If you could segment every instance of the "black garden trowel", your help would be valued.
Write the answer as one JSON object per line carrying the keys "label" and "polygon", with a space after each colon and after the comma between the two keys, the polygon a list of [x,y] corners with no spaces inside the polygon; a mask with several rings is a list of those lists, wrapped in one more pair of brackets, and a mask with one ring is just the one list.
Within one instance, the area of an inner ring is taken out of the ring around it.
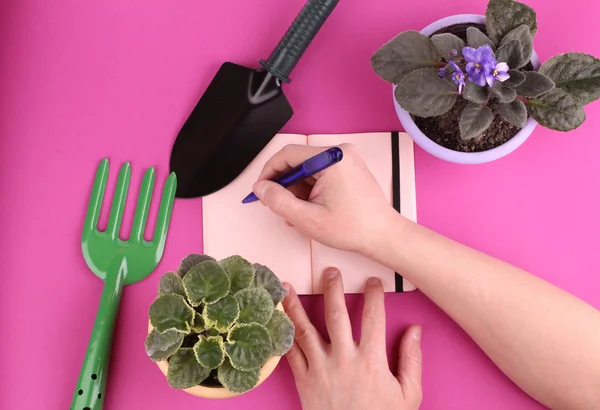
{"label": "black garden trowel", "polygon": [[176,194],[177,198],[192,198],[206,196],[228,185],[241,173],[291,118],[293,111],[282,89],[282,83],[290,83],[289,75],[306,49],[337,4],[339,0],[308,0],[267,61],[260,60],[261,68],[250,68],[227,62],[222,65],[177,136],[171,152],[170,170],[176,173],[178,181]]}

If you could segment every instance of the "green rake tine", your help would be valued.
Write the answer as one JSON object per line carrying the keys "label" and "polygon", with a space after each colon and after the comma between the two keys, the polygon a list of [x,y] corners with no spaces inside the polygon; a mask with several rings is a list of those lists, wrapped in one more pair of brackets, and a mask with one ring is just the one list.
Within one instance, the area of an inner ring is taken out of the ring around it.
{"label": "green rake tine", "polygon": [[131,175],[131,167],[128,161],[121,168],[116,186],[106,232],[113,240],[118,238],[124,211]]}
{"label": "green rake tine", "polygon": [[140,190],[130,237],[135,242],[142,242],[144,238],[144,232],[146,224],[151,201],[155,178],[154,168],[150,167],[145,173],[142,182]]}
{"label": "green rake tine", "polygon": [[97,229],[98,222],[109,173],[108,159],[104,158],[100,163],[97,168],[96,174],[89,202],[84,228],[84,236],[90,231]]}
{"label": "green rake tine", "polygon": [[174,172],[169,175],[166,181],[163,190],[160,207],[153,237],[152,244],[156,246],[158,251],[157,255],[162,255],[165,246],[168,226],[169,226],[172,210],[176,188],[176,176]]}

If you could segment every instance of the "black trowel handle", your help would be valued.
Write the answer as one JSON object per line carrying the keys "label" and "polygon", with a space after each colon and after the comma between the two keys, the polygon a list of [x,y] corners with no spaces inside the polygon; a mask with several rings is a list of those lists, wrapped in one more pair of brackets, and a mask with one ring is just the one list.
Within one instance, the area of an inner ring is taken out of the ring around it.
{"label": "black trowel handle", "polygon": [[308,0],[284,36],[269,57],[267,61],[261,60],[260,64],[266,69],[282,81],[288,83],[290,82],[289,75],[319,30],[340,0]]}

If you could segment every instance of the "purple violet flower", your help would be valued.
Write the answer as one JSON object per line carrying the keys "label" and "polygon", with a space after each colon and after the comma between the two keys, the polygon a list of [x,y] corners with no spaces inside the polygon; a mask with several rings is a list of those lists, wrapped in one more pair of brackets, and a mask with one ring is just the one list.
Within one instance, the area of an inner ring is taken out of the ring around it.
{"label": "purple violet flower", "polygon": [[465,79],[463,71],[459,68],[457,64],[452,61],[448,61],[449,65],[454,69],[454,71],[451,76],[454,83],[458,85],[458,91],[459,95],[462,94],[463,87],[465,86]]}
{"label": "purple violet flower", "polygon": [[503,82],[510,78],[510,77],[509,73],[508,75],[509,67],[506,63],[502,62],[498,63],[492,71],[492,75],[494,79]]}
{"label": "purple violet flower", "polygon": [[445,66],[444,68],[440,68],[438,69],[438,73],[440,78],[445,78],[447,73],[446,68],[445,70]]}
{"label": "purple violet flower", "polygon": [[493,85],[494,79],[493,72],[498,64],[495,58],[492,49],[488,44],[475,49],[471,47],[464,47],[462,51],[464,57],[467,62],[466,69],[469,79],[478,85],[483,87],[487,82],[490,87]]}

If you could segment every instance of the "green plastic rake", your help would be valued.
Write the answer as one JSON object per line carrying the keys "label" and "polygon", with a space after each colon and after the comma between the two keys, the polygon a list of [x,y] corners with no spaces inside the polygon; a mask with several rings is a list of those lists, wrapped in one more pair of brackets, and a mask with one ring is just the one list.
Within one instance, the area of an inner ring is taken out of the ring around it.
{"label": "green plastic rake", "polygon": [[90,199],[82,235],[82,250],[86,263],[93,273],[105,282],[93,329],[70,408],[72,410],[99,410],[103,408],[114,325],[122,292],[124,286],[142,280],[154,271],[162,257],[166,241],[176,189],[176,177],[173,172],[167,179],[164,187],[153,238],[150,242],[143,240],[155,178],[154,168],[150,167],[145,174],[142,181],[130,237],[126,242],[118,238],[131,177],[131,168],[129,163],[125,163],[120,170],[106,230],[101,232],[97,228],[101,208],[109,172],[108,159],[103,159],[98,167]]}

